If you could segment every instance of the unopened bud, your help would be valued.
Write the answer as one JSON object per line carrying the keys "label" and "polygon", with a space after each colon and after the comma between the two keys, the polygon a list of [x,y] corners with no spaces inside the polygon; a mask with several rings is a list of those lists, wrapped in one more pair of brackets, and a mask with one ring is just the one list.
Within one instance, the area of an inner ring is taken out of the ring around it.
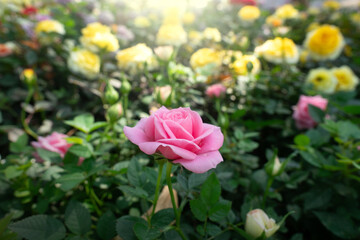
{"label": "unopened bud", "polygon": [[36,83],[37,78],[35,73],[33,69],[27,68],[26,70],[25,68],[21,74],[20,78],[25,82],[28,87],[31,87],[35,85]]}
{"label": "unopened bud", "polygon": [[266,213],[262,210],[260,209],[256,209],[249,212],[246,217],[245,229],[246,233],[255,238],[257,238],[263,235],[263,233],[265,234],[266,238],[268,238],[274,234],[280,227],[281,226],[277,225],[274,219],[268,217]]}
{"label": "unopened bud", "polygon": [[107,88],[105,92],[105,102],[111,105],[117,102],[119,98],[119,94],[111,84],[107,84]]}
{"label": "unopened bud", "polygon": [[122,116],[123,112],[122,104],[119,102],[113,105],[107,110],[106,117],[107,118],[109,122],[113,123],[117,121]]}
{"label": "unopened bud", "polygon": [[159,103],[163,105],[170,105],[171,101],[171,98],[172,90],[171,86],[167,85],[167,86],[156,87],[155,89],[155,93],[158,104]]}
{"label": "unopened bud", "polygon": [[126,94],[128,94],[131,90],[131,85],[125,78],[122,82],[121,87],[121,93]]}

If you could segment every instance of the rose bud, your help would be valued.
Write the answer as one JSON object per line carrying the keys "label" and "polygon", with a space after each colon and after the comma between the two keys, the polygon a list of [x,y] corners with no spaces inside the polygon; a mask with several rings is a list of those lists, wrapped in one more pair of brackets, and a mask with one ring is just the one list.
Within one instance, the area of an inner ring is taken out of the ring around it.
{"label": "rose bud", "polygon": [[131,90],[131,85],[125,78],[122,82],[120,90],[121,90],[121,93],[126,94],[128,94]]}
{"label": "rose bud", "polygon": [[123,114],[123,108],[121,103],[119,102],[110,107],[107,111],[106,116],[107,120],[112,123],[116,122]]}
{"label": "rose bud", "polygon": [[155,90],[155,95],[158,102],[163,105],[169,105],[171,102],[172,89],[170,85],[165,85],[167,86],[156,87]]}
{"label": "rose bud", "polygon": [[119,98],[119,94],[111,84],[107,84],[107,88],[105,92],[105,102],[111,105],[117,102]]}
{"label": "rose bud", "polygon": [[268,238],[274,234],[280,227],[280,226],[276,224],[275,220],[271,218],[270,219],[264,211],[260,209],[256,209],[251,211],[247,214],[245,228],[246,233],[255,238],[257,238],[263,235],[263,233],[265,234],[266,238]]}
{"label": "rose bud", "polygon": [[220,84],[216,84],[209,86],[206,91],[206,95],[209,97],[219,97],[226,92],[226,87],[224,85]]}
{"label": "rose bud", "polygon": [[28,69],[24,69],[21,74],[20,78],[25,82],[28,87],[31,87],[35,85],[36,83],[36,75],[33,69],[27,68]]}
{"label": "rose bud", "polygon": [[155,48],[154,51],[156,55],[160,60],[167,61],[170,59],[174,51],[173,47],[171,46],[162,46]]}

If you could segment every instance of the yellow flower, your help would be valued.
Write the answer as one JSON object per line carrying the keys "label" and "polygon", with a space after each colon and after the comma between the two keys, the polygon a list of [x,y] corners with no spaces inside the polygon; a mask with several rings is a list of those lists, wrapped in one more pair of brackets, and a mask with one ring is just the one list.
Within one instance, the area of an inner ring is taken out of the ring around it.
{"label": "yellow flower", "polygon": [[283,20],[280,18],[274,15],[270,15],[270,16],[266,18],[266,23],[271,26],[276,27],[278,27],[282,25],[283,24]]}
{"label": "yellow flower", "polygon": [[306,84],[312,84],[315,90],[325,93],[329,94],[334,92],[336,88],[337,84],[337,80],[335,76],[332,72],[327,69],[323,68],[318,68],[310,71],[308,75],[306,80]]}
{"label": "yellow flower", "polygon": [[214,64],[215,67],[219,67],[221,64],[221,53],[213,49],[207,48],[202,48],[193,53],[190,59],[190,64],[194,69],[203,67],[209,64]]}
{"label": "yellow flower", "polygon": [[261,65],[259,60],[256,56],[252,55],[245,55],[243,56],[230,65],[231,69],[233,69],[236,75],[247,75],[248,73],[248,69],[250,66],[251,70],[251,74],[256,74],[260,71]]}
{"label": "yellow flower", "polygon": [[360,14],[359,12],[357,13],[352,14],[350,20],[351,18],[351,20],[355,25],[360,26]]}
{"label": "yellow flower", "polygon": [[82,36],[80,39],[81,44],[86,48],[94,52],[97,52],[101,50],[105,50],[109,52],[111,52],[115,51],[119,49],[119,44],[117,38],[111,33],[111,29],[107,26],[100,24],[102,23],[94,22],[96,23],[91,23],[81,30],[82,32]]}
{"label": "yellow flower", "polygon": [[190,42],[191,43],[194,45],[198,45],[201,42],[202,38],[202,33],[197,31],[191,30],[188,35]]}
{"label": "yellow flower", "polygon": [[20,76],[21,80],[22,80],[29,86],[34,86],[36,82],[36,75],[33,69],[29,68],[23,70]]}
{"label": "yellow flower", "polygon": [[239,10],[238,15],[241,20],[248,21],[253,21],[259,18],[261,13],[258,7],[254,6],[252,6],[248,5],[243,7]]}
{"label": "yellow flower", "polygon": [[166,45],[179,46],[187,42],[187,35],[185,31],[181,25],[180,24],[172,25],[166,24],[168,25],[162,25],[159,30],[157,34],[157,43],[160,45]]}
{"label": "yellow flower", "polygon": [[89,78],[90,79],[94,79],[98,74],[100,70],[100,60],[99,56],[86,49],[79,49],[81,50],[76,50],[71,52],[69,57],[68,60],[68,66],[73,73],[78,73],[83,75]]}
{"label": "yellow flower", "polygon": [[228,65],[237,60],[241,58],[243,55],[241,51],[226,50],[222,50],[224,51],[221,51],[222,60],[223,64]]}
{"label": "yellow flower", "polygon": [[284,19],[297,18],[299,14],[298,10],[293,7],[294,6],[290,4],[286,4],[276,9],[274,15],[282,19]]}
{"label": "yellow flower", "polygon": [[180,25],[181,23],[180,11],[179,8],[173,7],[172,7],[164,10],[164,14],[163,25]]}
{"label": "yellow flower", "polygon": [[45,20],[38,22],[35,28],[35,32],[38,34],[43,33],[57,33],[62,35],[65,34],[65,30],[63,24],[55,20],[52,20],[48,19],[50,20]]}
{"label": "yellow flower", "polygon": [[28,69],[24,69],[22,73],[22,74],[25,78],[29,78],[29,79],[34,77],[35,75],[34,70],[30,68],[26,68]]}
{"label": "yellow flower", "polygon": [[267,40],[263,45],[256,47],[255,51],[259,56],[263,56],[267,61],[274,63],[281,63],[285,62],[291,64],[297,63],[299,59],[299,51],[297,47],[293,41],[291,39],[287,38],[276,37],[275,39],[271,40]]}
{"label": "yellow flower", "polygon": [[195,14],[191,12],[186,12],[183,17],[183,19],[182,19],[184,24],[188,25],[192,24],[195,20]]}
{"label": "yellow flower", "polygon": [[338,27],[330,25],[322,25],[307,34],[304,44],[305,48],[308,49],[310,54],[313,59],[318,60],[336,59],[339,56],[345,45],[344,39]]}
{"label": "yellow flower", "polygon": [[339,68],[335,68],[331,69],[332,72],[335,76],[337,80],[337,84],[336,89],[338,91],[350,91],[355,90],[355,89],[359,82],[359,80],[358,78],[348,66],[343,66]]}
{"label": "yellow flower", "polygon": [[221,40],[221,34],[217,28],[206,28],[203,32],[203,38],[214,42],[220,42]]}
{"label": "yellow flower", "polygon": [[305,63],[307,62],[309,56],[309,52],[306,50],[302,49],[300,55],[300,62],[304,64]]}
{"label": "yellow flower", "polygon": [[143,16],[138,16],[140,17],[136,17],[134,20],[134,25],[139,28],[145,28],[150,26],[151,24],[148,18],[147,18]]}
{"label": "yellow flower", "polygon": [[314,7],[311,7],[309,8],[308,8],[307,12],[311,15],[317,15],[321,12],[320,11],[318,8]]}
{"label": "yellow flower", "polygon": [[154,56],[152,50],[143,43],[141,43],[132,47],[124,49],[118,52],[116,56],[117,61],[120,69],[129,71],[132,73],[143,69],[145,64],[151,69],[154,65]]}
{"label": "yellow flower", "polygon": [[306,31],[309,32],[310,32],[320,27],[321,26],[318,22],[314,22],[312,23],[308,26]]}
{"label": "yellow flower", "polygon": [[323,7],[328,9],[335,10],[339,9],[340,7],[340,3],[336,1],[332,1],[331,0],[323,2]]}

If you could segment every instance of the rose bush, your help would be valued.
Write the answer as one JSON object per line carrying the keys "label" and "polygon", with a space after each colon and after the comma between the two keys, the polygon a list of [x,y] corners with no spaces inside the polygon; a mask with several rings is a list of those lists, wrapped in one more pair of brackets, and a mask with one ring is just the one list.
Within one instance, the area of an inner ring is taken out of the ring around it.
{"label": "rose bush", "polygon": [[190,171],[197,173],[203,173],[214,167],[224,160],[219,152],[219,148],[223,145],[224,137],[219,127],[204,123],[199,114],[193,111],[189,108],[181,108],[169,110],[163,107],[153,113],[150,117],[141,119],[133,129],[125,125],[124,130],[125,135],[145,153],[151,155],[151,154],[160,153],[166,158],[180,164]]}

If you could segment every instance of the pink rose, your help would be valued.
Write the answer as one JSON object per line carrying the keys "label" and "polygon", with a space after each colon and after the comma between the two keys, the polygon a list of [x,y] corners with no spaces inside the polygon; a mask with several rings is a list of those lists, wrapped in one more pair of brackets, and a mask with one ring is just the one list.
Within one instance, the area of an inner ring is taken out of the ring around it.
{"label": "pink rose", "polygon": [[153,113],[150,117],[141,119],[136,126],[132,128],[125,126],[124,131],[125,135],[145,153],[150,155],[157,152],[162,154],[166,158],[170,160],[174,160],[173,163],[179,163],[187,169],[196,173],[203,173],[214,167],[223,160],[221,155],[218,150],[223,144],[224,137],[219,127],[202,122],[200,115],[189,108],[181,108],[169,110],[162,106],[160,109]]}
{"label": "pink rose", "polygon": [[224,85],[220,84],[215,84],[210,86],[209,86],[206,91],[206,95],[209,97],[220,97],[220,95],[226,92],[226,87]]}
{"label": "pink rose", "polygon": [[298,129],[307,129],[315,127],[317,124],[311,117],[308,110],[308,105],[310,104],[324,110],[326,109],[328,102],[328,100],[323,98],[320,96],[307,96],[301,95],[299,100],[296,106],[293,107],[294,112],[293,115],[294,120],[295,118],[296,125]]}
{"label": "pink rose", "polygon": [[[67,151],[72,145],[67,142],[65,138],[69,137],[68,136],[57,132],[53,132],[52,134],[46,137],[38,137],[38,142],[34,141],[30,144],[35,148],[40,148],[53,152],[58,153],[63,159]],[[79,165],[81,165],[84,160],[84,158],[80,158],[78,164]],[[42,162],[43,161],[36,153],[35,156],[38,160]]]}

